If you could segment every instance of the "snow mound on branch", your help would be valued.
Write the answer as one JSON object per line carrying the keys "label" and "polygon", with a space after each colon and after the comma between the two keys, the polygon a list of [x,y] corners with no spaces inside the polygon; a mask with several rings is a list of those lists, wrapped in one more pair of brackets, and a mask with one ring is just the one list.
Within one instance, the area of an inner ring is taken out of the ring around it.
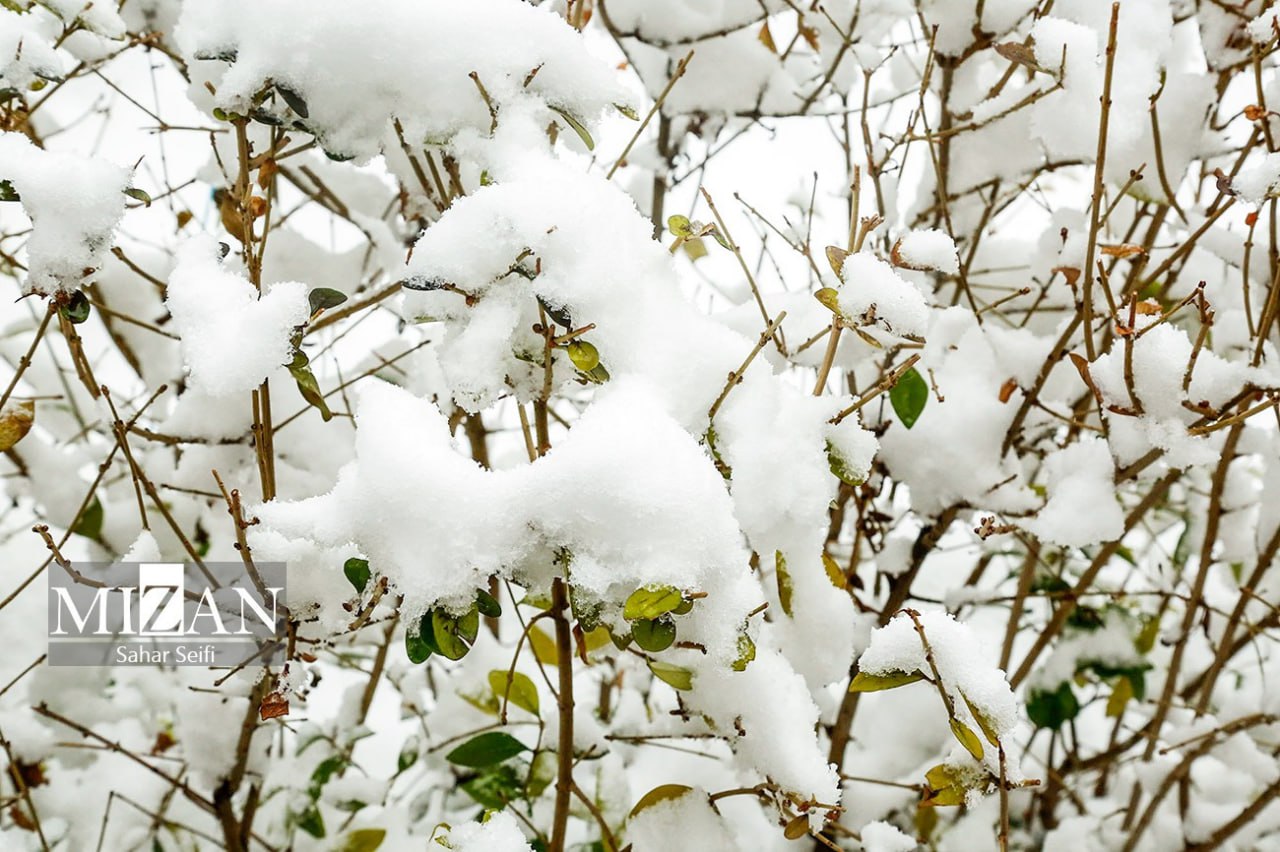
{"label": "snow mound on branch", "polygon": [[1122,508],[1116,497],[1114,485],[1114,464],[1106,441],[1096,437],[1087,437],[1047,456],[1044,464],[1048,479],[1049,501],[1026,526],[1030,532],[1051,543],[1069,547],[1081,547],[1119,538],[1123,534],[1124,520]]}
{"label": "snow mound on branch", "polygon": [[514,817],[506,811],[489,813],[488,819],[483,822],[471,821],[447,830],[448,848],[456,852],[528,852],[531,848]]}
{"label": "snow mound on branch", "polygon": [[874,325],[900,337],[923,337],[929,321],[929,309],[921,291],[901,277],[887,262],[866,251],[848,255],[843,264],[840,277],[843,283],[837,289],[839,310],[845,321],[854,326]]}
{"label": "snow mound on branch", "polygon": [[[288,91],[265,106],[283,111],[285,101],[328,151],[343,156],[367,159],[379,153],[384,143],[398,144],[391,122],[399,118],[410,145],[449,137],[465,128],[489,128],[490,113],[471,72],[498,103],[526,91],[583,122],[595,119],[609,105],[630,100],[613,72],[588,53],[583,38],[554,13],[516,0],[476,0],[424,3],[413,0],[365,0],[357,10],[346,0],[223,0],[185,4],[175,37],[189,63],[198,67],[219,59],[230,63],[215,84],[217,105],[233,113],[248,114],[265,85]],[[305,45],[306,49],[281,49],[281,45]]]}
{"label": "snow mound on branch", "polygon": [[297,282],[280,282],[259,298],[257,291],[245,277],[226,268],[220,261],[221,248],[213,238],[205,236],[192,239],[178,251],[176,265],[170,277],[166,300],[181,340],[182,356],[194,386],[214,398],[248,392],[259,385],[273,370],[289,362],[293,349],[290,338],[294,328],[306,322],[309,311],[307,286]]}
{"label": "snow mound on branch", "polygon": [[75,290],[83,280],[101,267],[113,233],[124,212],[126,197],[122,192],[129,186],[130,170],[103,160],[37,149],[24,135],[4,132],[0,137],[0,180],[7,181],[21,198],[22,205],[32,221],[32,231],[26,245],[28,273],[23,292],[45,294]]}
{"label": "snow mound on branch", "polygon": [[921,270],[933,269],[951,275],[959,272],[959,261],[955,243],[949,235],[939,229],[926,229],[912,231],[903,236],[894,249],[895,261],[907,268]]}

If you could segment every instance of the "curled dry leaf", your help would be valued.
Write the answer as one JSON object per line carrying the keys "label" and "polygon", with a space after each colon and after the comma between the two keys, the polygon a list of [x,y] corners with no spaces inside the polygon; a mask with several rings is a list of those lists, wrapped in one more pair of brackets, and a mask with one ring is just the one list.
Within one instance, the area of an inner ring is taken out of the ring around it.
{"label": "curled dry leaf", "polygon": [[0,413],[0,451],[7,451],[20,441],[30,430],[34,420],[34,401],[26,400],[8,404]]}
{"label": "curled dry leaf", "polygon": [[260,717],[264,721],[286,715],[289,711],[289,703],[287,697],[277,691],[267,695],[262,701],[260,707]]}
{"label": "curled dry leaf", "polygon": [[1114,245],[1104,245],[1099,249],[1104,256],[1114,257],[1123,259],[1138,256],[1144,256],[1148,253],[1144,247],[1133,244],[1118,244]]}

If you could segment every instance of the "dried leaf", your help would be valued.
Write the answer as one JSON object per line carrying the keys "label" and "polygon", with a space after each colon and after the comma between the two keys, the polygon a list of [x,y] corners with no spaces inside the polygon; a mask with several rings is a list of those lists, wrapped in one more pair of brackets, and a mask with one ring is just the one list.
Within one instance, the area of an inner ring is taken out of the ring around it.
{"label": "dried leaf", "polygon": [[1138,256],[1144,256],[1148,253],[1145,248],[1139,245],[1127,244],[1104,245],[1100,247],[1101,255],[1112,257],[1123,259]]}
{"label": "dried leaf", "polygon": [[1009,378],[1001,387],[998,398],[1001,403],[1007,403],[1018,386],[1018,384],[1015,378]]}
{"label": "dried leaf", "polygon": [[0,413],[0,452],[8,450],[18,443],[30,430],[34,421],[35,404],[33,400],[27,400],[16,402],[10,402]]}
{"label": "dried leaf", "polygon": [[784,828],[784,837],[789,840],[796,840],[806,836],[809,828],[808,823],[808,816],[805,814],[800,814],[790,820]]}
{"label": "dried leaf", "polygon": [[826,255],[830,265],[836,276],[842,280],[842,272],[844,263],[850,252],[836,246],[828,246],[826,249]]}
{"label": "dried leaf", "polygon": [[1033,47],[1016,42],[1006,42],[995,45],[994,49],[1000,56],[1013,63],[1034,69],[1039,69]]}
{"label": "dried leaf", "polygon": [[287,697],[277,690],[267,695],[262,701],[260,705],[260,717],[262,721],[286,715],[289,711],[289,703]]}
{"label": "dried leaf", "polygon": [[777,54],[777,48],[769,28],[768,20],[766,20],[759,31],[758,36],[759,41],[772,53]]}

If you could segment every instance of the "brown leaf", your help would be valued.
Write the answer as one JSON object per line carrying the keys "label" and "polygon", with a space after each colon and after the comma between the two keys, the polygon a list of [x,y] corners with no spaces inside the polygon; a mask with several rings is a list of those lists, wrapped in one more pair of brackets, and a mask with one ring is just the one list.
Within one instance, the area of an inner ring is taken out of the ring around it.
{"label": "brown leaf", "polygon": [[830,265],[836,276],[842,280],[842,272],[844,263],[850,252],[836,246],[828,246],[826,249],[826,255]]}
{"label": "brown leaf", "polygon": [[259,196],[252,196],[249,201],[249,209],[250,213],[253,218],[259,218],[265,214],[267,209],[267,203],[266,199]]}
{"label": "brown leaf", "polygon": [[1059,266],[1052,269],[1053,273],[1062,273],[1069,286],[1074,286],[1079,279],[1082,271],[1076,267]]}
{"label": "brown leaf", "polygon": [[10,767],[10,773],[21,778],[23,785],[28,788],[32,788],[42,786],[48,783],[47,779],[44,773],[44,765],[38,762],[28,763],[18,758]]}
{"label": "brown leaf", "polygon": [[1102,398],[1100,392],[1096,386],[1090,374],[1088,361],[1082,356],[1073,352],[1069,356],[1087,387],[1091,390],[1097,401],[1101,404]]}
{"label": "brown leaf", "polygon": [[1103,255],[1122,259],[1147,254],[1146,249],[1141,246],[1133,244],[1118,244],[1114,245],[1105,245],[1101,246],[1100,250]]}
{"label": "brown leaf", "polygon": [[162,754],[176,744],[176,741],[169,731],[161,730],[157,735],[150,753],[154,755]]}
{"label": "brown leaf", "polygon": [[1002,403],[1007,403],[1018,386],[1016,379],[1010,378],[1002,385],[999,394],[999,401]]}
{"label": "brown leaf", "polygon": [[176,215],[177,229],[180,230],[186,226],[194,217],[194,215],[190,210],[179,210]]}
{"label": "brown leaf", "polygon": [[266,190],[272,178],[278,170],[277,164],[275,160],[269,158],[262,163],[259,169],[257,183],[261,189]]}
{"label": "brown leaf", "polygon": [[7,405],[0,413],[0,451],[5,451],[11,448],[21,440],[29,431],[34,421],[35,404],[31,399]]}
{"label": "brown leaf", "polygon": [[1017,42],[1007,42],[995,45],[994,50],[1002,57],[1016,64],[1035,69],[1039,68],[1033,48]]}
{"label": "brown leaf", "polygon": [[271,693],[264,698],[260,706],[260,716],[263,721],[286,715],[289,711],[289,703],[287,697],[278,691]]}
{"label": "brown leaf", "polygon": [[771,33],[768,22],[765,21],[758,34],[759,41],[772,53],[777,54],[777,48]]}
{"label": "brown leaf", "polygon": [[1256,225],[1258,218],[1258,213],[1256,210],[1248,213],[1244,221],[1247,227],[1252,227]]}
{"label": "brown leaf", "polygon": [[819,31],[815,28],[801,24],[799,27],[799,33],[812,50],[816,52],[820,50],[819,39]]}
{"label": "brown leaf", "polygon": [[9,810],[9,816],[17,827],[27,831],[36,831],[36,825],[18,804],[14,804]]}
{"label": "brown leaf", "polygon": [[1244,107],[1243,113],[1249,121],[1259,121],[1267,115],[1267,110],[1263,107],[1255,104],[1251,104]]}
{"label": "brown leaf", "polygon": [[1160,304],[1153,300],[1143,300],[1136,303],[1136,312],[1141,315],[1158,315],[1162,313],[1162,308]]}

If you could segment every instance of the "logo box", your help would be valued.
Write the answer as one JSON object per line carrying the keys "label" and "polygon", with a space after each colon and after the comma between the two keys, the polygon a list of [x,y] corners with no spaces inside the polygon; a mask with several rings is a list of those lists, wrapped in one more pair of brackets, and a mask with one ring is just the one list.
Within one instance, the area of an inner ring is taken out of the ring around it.
{"label": "logo box", "polygon": [[285,563],[256,563],[256,576],[251,576],[243,562],[206,562],[202,565],[176,562],[78,562],[74,566],[89,582],[78,582],[55,565],[49,567],[48,611],[49,665],[65,666],[158,665],[232,667],[248,662],[269,663],[283,655],[286,576]]}

